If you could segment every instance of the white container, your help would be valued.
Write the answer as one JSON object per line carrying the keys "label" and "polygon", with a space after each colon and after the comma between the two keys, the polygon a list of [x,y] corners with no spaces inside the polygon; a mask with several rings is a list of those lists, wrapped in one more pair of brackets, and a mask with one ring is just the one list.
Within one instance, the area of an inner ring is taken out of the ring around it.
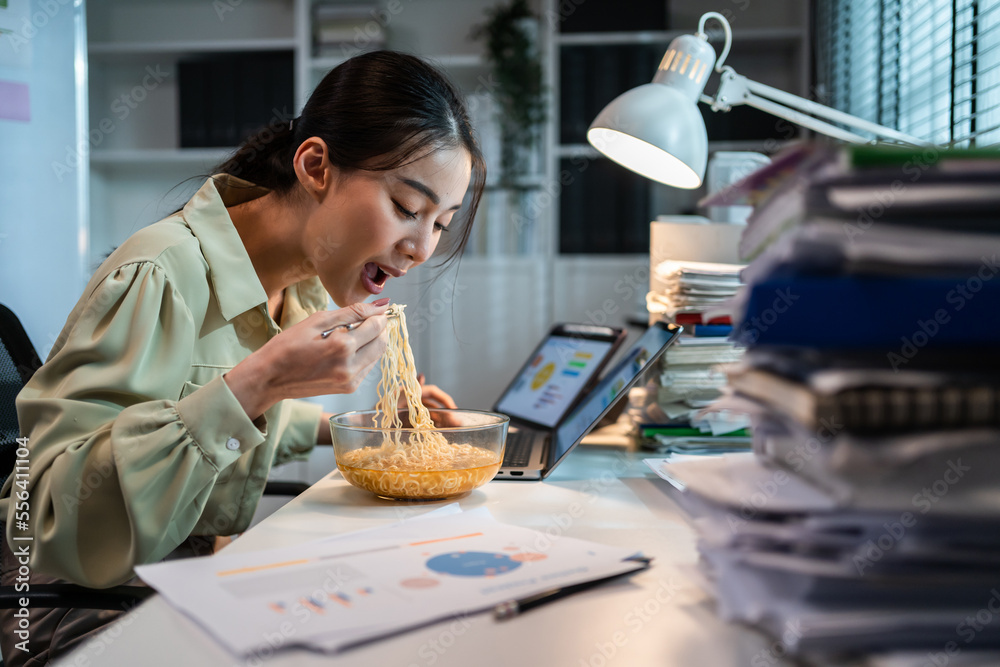
{"label": "white container", "polygon": [[[709,195],[713,194],[738,181],[753,172],[771,162],[769,157],[761,153],[738,151],[719,151],[714,153],[708,164],[707,173],[707,186]],[[738,205],[734,206],[719,206],[707,207],[708,218],[714,222],[722,222],[740,224],[744,224],[752,211],[752,206]]]}
{"label": "white container", "polygon": [[662,291],[664,287],[655,277],[653,269],[663,261],[670,260],[728,263],[740,263],[738,248],[740,236],[746,228],[742,223],[715,223],[702,216],[659,216],[650,226],[650,291]]}

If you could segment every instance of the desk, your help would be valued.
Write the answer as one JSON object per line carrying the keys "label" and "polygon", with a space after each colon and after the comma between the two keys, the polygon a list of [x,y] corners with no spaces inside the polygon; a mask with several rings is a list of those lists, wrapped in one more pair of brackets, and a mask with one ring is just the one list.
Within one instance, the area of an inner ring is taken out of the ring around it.
{"label": "desk", "polygon": [[[647,666],[668,667],[782,665],[765,636],[717,620],[710,602],[685,569],[697,563],[694,534],[655,476],[641,462],[643,456],[616,448],[580,447],[544,482],[493,481],[458,501],[465,510],[486,505],[498,520],[547,532],[635,548],[656,559],[649,570],[546,605],[509,621],[497,622],[487,613],[429,626],[331,657],[296,649],[242,661],[231,656],[203,631],[157,596],[151,599],[57,664],[61,667],[73,666],[184,667],[243,665],[305,666],[326,664],[386,667],[537,665],[578,667]],[[440,505],[436,503],[411,504],[383,501],[349,485],[335,472],[233,542],[227,549],[249,551],[296,544],[336,533],[387,524]]]}

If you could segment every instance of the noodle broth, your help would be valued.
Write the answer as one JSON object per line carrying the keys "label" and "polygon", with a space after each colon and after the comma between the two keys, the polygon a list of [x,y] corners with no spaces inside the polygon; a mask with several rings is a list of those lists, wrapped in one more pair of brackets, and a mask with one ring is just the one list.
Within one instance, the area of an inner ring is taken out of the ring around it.
{"label": "noodle broth", "polygon": [[457,426],[428,429],[384,429],[371,426],[376,411],[349,413],[331,418],[331,425],[338,468],[349,483],[384,498],[397,499],[436,500],[461,496],[491,480],[496,475],[501,463],[508,421],[505,415],[468,410],[434,410],[437,423],[453,423]]}
{"label": "noodle broth", "polygon": [[445,499],[463,495],[489,481],[496,475],[500,465],[498,460],[493,463],[480,467],[467,469],[431,471],[379,470],[356,468],[345,465],[337,465],[347,481],[356,486],[376,494],[381,497],[393,499],[417,499],[422,500]]}

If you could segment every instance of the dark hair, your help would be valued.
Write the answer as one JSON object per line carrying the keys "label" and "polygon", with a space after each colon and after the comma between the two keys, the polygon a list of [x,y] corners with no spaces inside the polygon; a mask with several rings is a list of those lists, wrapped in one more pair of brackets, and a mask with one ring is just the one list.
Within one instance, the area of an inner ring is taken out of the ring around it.
{"label": "dark hair", "polygon": [[439,150],[463,146],[471,156],[473,189],[460,235],[445,262],[457,256],[467,243],[486,180],[485,163],[464,104],[459,94],[444,74],[418,57],[400,52],[381,50],[355,56],[328,72],[310,96],[295,123],[273,122],[245,141],[214,173],[229,173],[280,194],[288,194],[298,181],[293,167],[293,155],[303,140],[315,136],[327,142],[330,162],[339,169],[379,171],[399,168]]}

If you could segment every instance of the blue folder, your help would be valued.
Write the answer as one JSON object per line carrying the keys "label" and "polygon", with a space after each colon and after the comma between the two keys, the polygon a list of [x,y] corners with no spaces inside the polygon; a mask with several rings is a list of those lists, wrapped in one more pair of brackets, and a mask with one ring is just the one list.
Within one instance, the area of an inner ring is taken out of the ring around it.
{"label": "blue folder", "polygon": [[746,313],[734,327],[734,338],[743,345],[782,345],[821,348],[879,348],[911,358],[922,349],[940,349],[975,346],[996,347],[1000,340],[1000,268],[984,262],[977,270],[967,274],[944,277],[826,276],[777,275],[755,285],[750,285]]}

